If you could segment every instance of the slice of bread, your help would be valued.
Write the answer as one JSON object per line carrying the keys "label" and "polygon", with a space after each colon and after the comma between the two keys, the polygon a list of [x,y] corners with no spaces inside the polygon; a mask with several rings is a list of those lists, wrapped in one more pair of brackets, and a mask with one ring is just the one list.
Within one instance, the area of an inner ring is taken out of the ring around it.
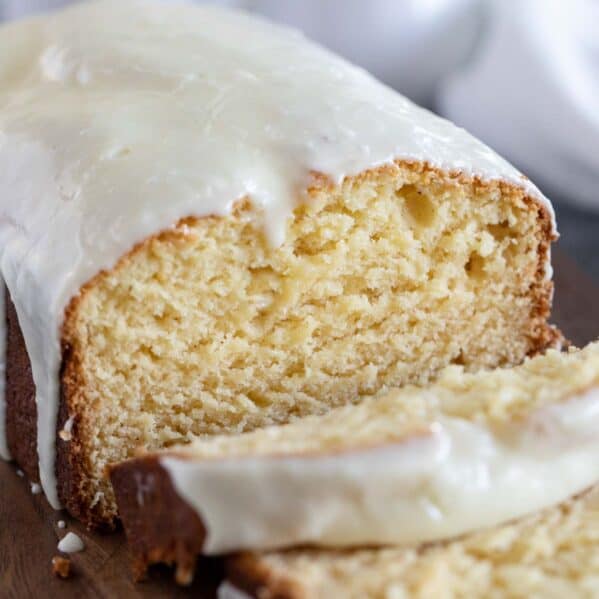
{"label": "slice of bread", "polygon": [[517,522],[481,531],[451,542],[404,548],[341,550],[298,549],[285,552],[251,553],[233,557],[228,562],[228,576],[230,583],[219,595],[220,599],[359,599],[596,599],[599,595],[599,487],[573,499]]}
{"label": "slice of bread", "polygon": [[569,353],[551,351],[514,368],[469,374],[454,365],[443,372],[438,383],[425,388],[409,387],[329,412],[325,415],[307,417],[285,426],[267,428],[235,436],[218,436],[116,465],[110,472],[121,515],[139,573],[152,561],[176,561],[188,570],[196,553],[219,554],[245,549],[264,549],[307,544],[338,547],[363,545],[410,544],[449,538],[518,518],[564,500],[599,481],[599,342]]}

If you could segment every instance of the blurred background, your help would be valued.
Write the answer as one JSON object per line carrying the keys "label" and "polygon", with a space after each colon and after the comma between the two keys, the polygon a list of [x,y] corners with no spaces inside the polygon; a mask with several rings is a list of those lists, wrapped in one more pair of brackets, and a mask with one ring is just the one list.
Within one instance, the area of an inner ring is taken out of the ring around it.
{"label": "blurred background", "polygon": [[[358,64],[415,101],[459,123],[501,153],[533,179],[554,202],[561,236],[559,247],[575,259],[582,268],[599,280],[599,0],[214,0],[210,3],[242,8],[303,30],[307,35]],[[66,5],[69,0],[0,0],[0,19],[8,20]]]}

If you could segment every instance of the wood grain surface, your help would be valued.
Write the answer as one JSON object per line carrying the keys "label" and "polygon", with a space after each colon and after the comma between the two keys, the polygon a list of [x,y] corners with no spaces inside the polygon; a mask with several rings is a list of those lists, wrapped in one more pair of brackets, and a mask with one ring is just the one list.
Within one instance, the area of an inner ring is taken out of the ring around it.
{"label": "wood grain surface", "polygon": [[[137,584],[131,583],[125,538],[122,532],[106,535],[90,534],[61,512],[53,512],[41,494],[32,495],[28,481],[16,475],[14,465],[0,461],[0,599],[59,598],[64,599],[97,598],[106,599],[125,598],[192,597],[201,599],[215,596],[215,588],[220,575],[220,565],[215,561],[199,564],[203,574],[197,576],[194,585],[188,588],[178,588],[172,581],[172,572],[167,568],[154,568],[148,581]],[[553,320],[574,344],[581,346],[599,337],[599,286],[579,269],[572,260],[558,252],[554,259],[556,289]],[[83,552],[72,555],[73,576],[64,582],[51,575],[51,558],[57,554],[57,541],[67,531],[77,532],[84,540],[86,548]],[[58,529],[57,523],[62,518],[68,523],[64,531]]]}

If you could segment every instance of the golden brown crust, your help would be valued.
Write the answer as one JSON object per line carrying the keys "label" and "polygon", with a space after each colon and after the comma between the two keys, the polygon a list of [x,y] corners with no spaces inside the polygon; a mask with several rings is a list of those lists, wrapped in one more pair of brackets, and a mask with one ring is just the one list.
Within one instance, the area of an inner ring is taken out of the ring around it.
{"label": "golden brown crust", "polygon": [[6,389],[5,393],[6,405],[6,433],[9,450],[13,458],[23,470],[30,481],[39,482],[37,443],[37,413],[35,399],[35,387],[32,375],[30,362],[14,305],[7,290],[5,288],[6,316]]}
{"label": "golden brown crust", "polygon": [[227,580],[236,588],[257,599],[309,599],[309,594],[306,590],[291,579],[267,566],[264,562],[251,553],[243,553],[227,559],[225,568]]}
{"label": "golden brown crust", "polygon": [[[111,530],[117,525],[115,515],[105,513],[100,502],[94,502],[95,492],[91,490],[86,474],[90,469],[87,463],[88,458],[85,429],[82,425],[81,411],[78,406],[85,400],[80,397],[82,388],[80,378],[82,371],[78,356],[73,354],[71,346],[63,344],[63,356],[61,372],[60,400],[57,422],[56,457],[57,488],[59,500],[71,515],[79,519],[90,529]],[[61,439],[60,432],[69,418],[73,418],[69,440]]]}
{"label": "golden brown crust", "polygon": [[110,470],[110,476],[116,495],[132,558],[132,565],[134,576],[138,580],[143,578],[149,565],[162,562],[177,565],[176,579],[179,584],[190,584],[193,578],[196,557],[201,553],[205,536],[205,528],[195,510],[179,497],[173,486],[169,475],[162,467],[155,456],[125,462]]}

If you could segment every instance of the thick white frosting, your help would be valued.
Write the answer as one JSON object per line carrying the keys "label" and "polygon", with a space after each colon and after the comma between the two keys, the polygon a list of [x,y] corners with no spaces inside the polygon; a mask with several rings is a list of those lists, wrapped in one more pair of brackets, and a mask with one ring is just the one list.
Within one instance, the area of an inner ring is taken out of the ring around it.
{"label": "thick white frosting", "polygon": [[109,0],[85,3],[56,14],[1,27],[0,36],[0,270],[14,301],[32,366],[38,416],[38,449],[41,481],[51,505],[58,507],[54,460],[60,360],[59,332],[67,302],[100,270],[112,267],[134,244],[189,215],[227,215],[235,201],[247,195],[263,210],[264,229],[274,245],[283,240],[285,224],[315,170],[336,181],[397,158],[418,160],[488,180],[503,179],[519,185],[552,209],[540,192],[516,170],[468,133],[416,106],[356,68],[306,40],[300,34],[239,13],[212,8],[136,0]]}
{"label": "thick white frosting", "polygon": [[562,501],[599,481],[599,389],[595,389],[563,403],[540,408],[523,421],[494,429],[479,423],[446,416],[438,419],[425,433],[394,444],[322,455],[262,456],[200,460],[167,455],[159,461],[169,474],[177,493],[196,510],[206,529],[205,554],[217,554],[246,549],[269,549],[306,544],[329,546],[418,543],[449,538],[518,518]]}

